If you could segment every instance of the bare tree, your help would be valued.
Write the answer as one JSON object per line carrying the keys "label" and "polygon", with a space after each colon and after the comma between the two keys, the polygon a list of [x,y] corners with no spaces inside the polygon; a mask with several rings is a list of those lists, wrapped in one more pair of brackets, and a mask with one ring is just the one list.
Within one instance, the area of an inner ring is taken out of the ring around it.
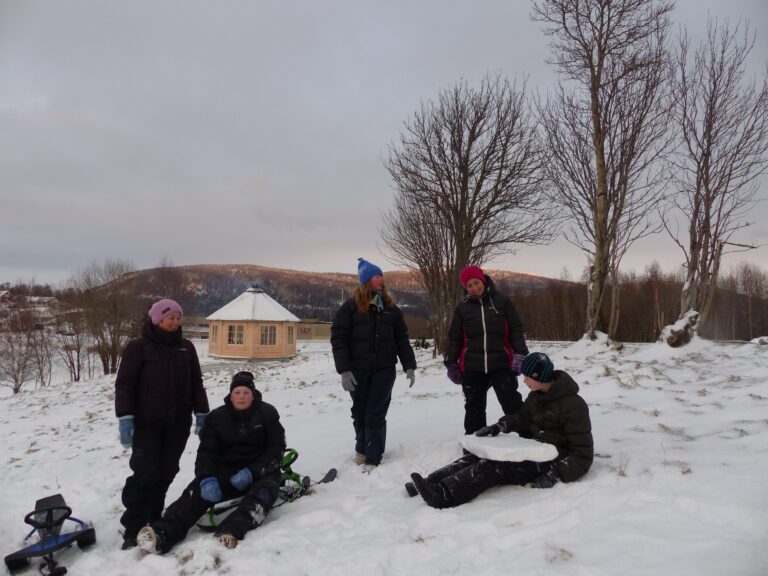
{"label": "bare tree", "polygon": [[71,382],[79,382],[81,378],[85,354],[87,354],[87,337],[84,313],[82,309],[71,309],[57,316],[56,337],[56,350],[68,369]]}
{"label": "bare tree", "polygon": [[395,207],[385,215],[383,237],[396,262],[419,270],[429,301],[433,332],[438,350],[443,353],[452,309],[460,297],[459,270],[469,264],[481,264],[516,245],[547,243],[555,226],[549,226],[542,165],[544,159],[523,89],[504,79],[486,76],[476,90],[463,81],[440,93],[436,102],[423,103],[411,120],[406,122],[398,144],[391,146],[386,166],[396,185]]}
{"label": "bare tree", "polygon": [[150,283],[159,298],[170,297],[178,300],[182,298],[186,291],[184,280],[184,276],[178,267],[174,266],[172,260],[165,255],[159,262],[156,268],[150,271]]}
{"label": "bare tree", "polygon": [[104,374],[111,374],[117,371],[118,362],[124,347],[131,335],[138,318],[141,318],[146,308],[145,303],[129,296],[119,283],[135,272],[133,264],[125,259],[106,260],[103,264],[93,264],[77,272],[71,280],[71,284],[76,287],[80,295],[80,307],[84,312],[87,329],[93,341],[93,347],[101,362]]}
{"label": "bare tree", "polygon": [[764,299],[768,285],[768,275],[757,266],[743,261],[736,270],[740,290],[747,298],[748,337],[751,341],[754,337],[753,307],[755,300],[759,300]]}
{"label": "bare tree", "polygon": [[33,343],[34,321],[29,312],[18,312],[10,315],[5,329],[0,332],[0,385],[11,388],[14,394],[19,393],[24,385],[30,378],[33,372],[33,355],[32,351]]}
{"label": "bare tree", "polygon": [[533,19],[544,23],[546,33],[552,37],[552,60],[561,75],[559,86],[545,102],[539,104],[539,112],[549,154],[547,166],[555,200],[564,208],[572,223],[566,238],[585,252],[591,265],[588,285],[587,332],[591,338],[605,325],[601,313],[605,295],[610,285],[612,294],[609,334],[615,333],[619,317],[619,265],[630,246],[637,240],[659,230],[648,218],[660,201],[667,177],[662,160],[669,148],[667,129],[670,101],[666,80],[668,65],[666,42],[672,3],[652,0],[541,0],[534,3]]}
{"label": "bare tree", "polygon": [[707,322],[715,295],[722,256],[730,245],[732,250],[755,248],[732,242],[733,234],[751,224],[747,219],[749,211],[754,205],[758,176],[765,172],[768,160],[768,74],[764,73],[761,82],[748,82],[745,76],[745,62],[754,45],[755,33],[750,31],[748,22],[731,26],[710,20],[706,38],[692,54],[687,33],[681,34],[673,84],[680,143],[675,159],[677,194],[674,203],[687,229],[687,238],[679,238],[668,219],[664,221],[667,229],[684,254],[687,276],[681,293],[680,310],[681,316],[693,308],[700,313],[700,326]]}

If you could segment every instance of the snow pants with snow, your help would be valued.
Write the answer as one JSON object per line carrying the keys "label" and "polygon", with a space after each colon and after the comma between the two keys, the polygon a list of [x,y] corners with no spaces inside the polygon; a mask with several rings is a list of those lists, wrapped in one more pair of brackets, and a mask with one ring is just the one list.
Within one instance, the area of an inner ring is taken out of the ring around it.
{"label": "snow pants with snow", "polygon": [[366,456],[365,463],[378,465],[381,461],[385,449],[386,435],[386,417],[396,376],[396,367],[369,372],[353,372],[357,383],[356,389],[350,393],[353,403],[351,411],[356,438],[355,451]]}
{"label": "snow pants with snow", "polygon": [[[223,495],[222,501],[243,497],[237,508],[221,522],[216,532],[218,534],[231,534],[239,540],[243,539],[248,531],[258,527],[264,518],[254,514],[257,504],[261,506],[265,516],[278,498],[282,474],[281,470],[256,480],[244,491],[237,490],[231,484],[228,477],[218,479]],[[184,490],[179,498],[171,504],[161,518],[151,523],[152,527],[158,532],[162,532],[163,553],[168,551],[172,546],[185,538],[189,530],[208,509],[212,504],[201,497],[200,490],[200,481],[196,478]]]}
{"label": "snow pants with snow", "polygon": [[433,472],[425,479],[430,483],[441,484],[450,506],[458,506],[470,501],[489,488],[500,485],[527,485],[541,474],[541,463],[530,461],[512,462],[483,459],[473,454],[468,454],[444,467]]}
{"label": "snow pants with snow", "polygon": [[464,422],[465,434],[472,434],[486,425],[487,392],[492,386],[505,415],[515,414],[522,406],[523,402],[522,397],[518,390],[518,384],[517,379],[509,368],[488,373],[473,371],[467,371],[463,373],[462,389],[465,399],[465,417]]}
{"label": "snow pants with snow", "polygon": [[139,529],[148,523],[161,517],[165,504],[166,493],[179,470],[179,462],[190,434],[191,414],[169,427],[151,426],[136,422],[129,465],[133,473],[126,481],[122,494],[122,500],[125,510],[120,520],[125,529],[124,538],[135,538]]}

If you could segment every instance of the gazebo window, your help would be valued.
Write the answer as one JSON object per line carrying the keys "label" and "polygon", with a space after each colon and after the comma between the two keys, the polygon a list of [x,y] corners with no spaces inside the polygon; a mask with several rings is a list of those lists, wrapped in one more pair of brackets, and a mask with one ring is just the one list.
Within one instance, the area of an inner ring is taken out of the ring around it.
{"label": "gazebo window", "polygon": [[212,343],[216,343],[218,338],[218,326],[216,325],[211,325],[210,330],[210,340]]}
{"label": "gazebo window", "polygon": [[277,331],[276,326],[260,326],[260,344],[263,346],[276,346],[276,335]]}
{"label": "gazebo window", "polygon": [[228,328],[228,344],[242,345],[244,341],[244,327],[241,325],[229,325]]}
{"label": "gazebo window", "polygon": [[287,343],[290,345],[294,343],[294,327],[292,326],[288,326],[287,329]]}

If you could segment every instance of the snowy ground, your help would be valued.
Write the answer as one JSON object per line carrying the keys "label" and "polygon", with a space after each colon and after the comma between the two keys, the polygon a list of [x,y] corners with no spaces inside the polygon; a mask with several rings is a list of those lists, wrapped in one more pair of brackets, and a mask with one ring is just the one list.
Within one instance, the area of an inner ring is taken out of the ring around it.
{"label": "snowy ground", "polygon": [[[534,343],[530,349],[550,352],[556,365],[572,373],[591,409],[597,456],[589,474],[582,481],[545,490],[502,486],[457,509],[439,511],[428,508],[419,498],[406,498],[402,487],[411,471],[428,472],[458,456],[463,411],[460,390],[445,378],[442,366],[421,351],[416,385],[410,390],[404,377],[398,377],[388,420],[388,448],[383,465],[368,476],[352,463],[353,438],[348,399],[333,368],[327,343],[303,344],[295,361],[255,364],[257,380],[265,398],[280,410],[290,446],[300,450],[296,470],[319,478],[331,465],[339,469],[339,478],[302,500],[279,508],[234,551],[224,550],[212,537],[196,530],[166,558],[119,550],[120,491],[128,471],[128,452],[120,447],[113,410],[113,377],[72,384],[61,381],[46,390],[0,397],[0,509],[3,513],[0,534],[4,555],[21,546],[25,527],[21,520],[39,497],[61,491],[78,516],[95,522],[97,546],[84,553],[73,549],[58,555],[71,574],[126,575],[183,574],[281,575],[502,574],[757,576],[768,574],[768,346],[695,343],[681,351],[658,345],[631,345],[619,351],[580,342],[575,344]],[[229,376],[245,365],[208,360],[203,342],[200,347],[212,407],[220,405],[228,389]],[[169,497],[174,498],[191,479],[197,440],[191,437]],[[500,416],[496,398],[489,399],[489,418]]]}

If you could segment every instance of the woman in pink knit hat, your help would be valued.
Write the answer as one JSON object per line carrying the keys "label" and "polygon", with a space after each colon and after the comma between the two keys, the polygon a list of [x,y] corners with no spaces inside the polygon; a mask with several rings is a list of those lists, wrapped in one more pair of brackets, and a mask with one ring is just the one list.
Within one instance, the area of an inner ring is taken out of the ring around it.
{"label": "woman in pink knit hat", "polygon": [[468,266],[461,271],[460,280],[465,292],[464,298],[455,308],[448,336],[448,348],[445,360],[449,379],[456,384],[461,385],[465,399],[465,434],[471,434],[486,425],[487,392],[492,386],[505,415],[514,414],[522,405],[522,398],[517,389],[520,366],[528,351],[523,331],[523,324],[510,298],[497,291],[491,278],[478,266]]}
{"label": "woman in pink knit hat", "polygon": [[209,407],[197,353],[192,343],[182,337],[181,321],[183,314],[181,306],[172,299],[163,299],[154,303],[150,309],[140,338],[132,340],[125,348],[116,377],[115,408],[119,423],[120,440],[124,447],[133,447],[129,465],[133,473],[126,481],[121,497],[126,510],[120,519],[124,529],[122,549],[136,547],[136,535],[141,528],[151,521],[159,519],[164,508],[166,492],[179,470],[179,462],[189,436],[193,412],[195,416],[195,433],[199,435]]}

